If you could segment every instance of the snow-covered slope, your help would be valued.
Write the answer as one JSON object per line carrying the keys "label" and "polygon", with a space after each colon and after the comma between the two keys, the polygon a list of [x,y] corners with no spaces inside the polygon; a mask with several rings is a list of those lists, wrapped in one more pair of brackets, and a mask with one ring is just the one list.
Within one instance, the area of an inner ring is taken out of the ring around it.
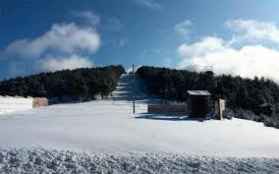
{"label": "snow-covered slope", "polygon": [[71,150],[83,152],[106,153],[115,153],[120,154],[133,152],[148,153],[152,153],[161,152],[198,155],[217,156],[250,157],[279,157],[279,133],[278,129],[265,127],[263,124],[250,121],[237,119],[220,121],[212,120],[201,122],[193,120],[186,120],[164,116],[159,116],[140,114],[146,112],[146,104],[141,104],[137,106],[137,110],[138,114],[132,115],[132,103],[121,101],[94,101],[89,103],[59,105],[17,113],[0,117],[0,147],[4,148],[13,147],[39,147],[64,150]]}
{"label": "snow-covered slope", "polygon": [[[55,105],[37,109],[2,115],[0,117],[0,174],[5,173],[125,173],[255,173],[275,173],[279,171],[278,161],[279,157],[279,129],[266,127],[261,123],[238,119],[220,121],[214,120],[204,121],[190,120],[185,117],[177,117],[165,115],[154,115],[146,114],[147,108],[146,102],[151,102],[155,100],[149,98],[133,87],[131,76],[122,76],[119,85],[113,95],[112,100],[87,102],[87,103]],[[136,95],[136,114],[132,114],[132,101]]]}
{"label": "snow-covered slope", "polygon": [[132,101],[134,100],[144,102],[149,101],[152,99],[148,96],[143,92],[142,93],[141,85],[143,85],[141,81],[140,80],[135,78],[133,74],[123,74],[120,79],[118,83],[118,85],[115,91],[113,91],[112,95],[112,99],[115,101]]}

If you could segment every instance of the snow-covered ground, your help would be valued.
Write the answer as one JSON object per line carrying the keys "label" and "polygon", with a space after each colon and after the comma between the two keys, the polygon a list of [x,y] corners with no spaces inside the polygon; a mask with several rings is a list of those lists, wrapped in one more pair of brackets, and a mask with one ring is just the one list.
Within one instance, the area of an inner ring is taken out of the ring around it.
{"label": "snow-covered ground", "polygon": [[31,150],[21,149],[13,150],[0,150],[0,173],[2,174],[13,173],[11,174],[20,173],[54,173],[58,174],[73,173],[88,173],[108,174],[115,173],[124,174],[128,173],[141,174],[173,174],[177,173],[198,174],[204,174],[208,173],[213,174],[233,174],[237,173],[244,174],[276,174],[279,170],[279,159],[263,158],[245,158],[241,159],[237,158],[219,158],[190,156],[184,156],[173,154],[132,154],[124,156],[106,154],[90,155],[82,153],[77,153],[69,151],[59,151],[40,149],[35,149]]}
{"label": "snow-covered ground", "polygon": [[274,128],[265,127],[262,123],[238,119],[226,120],[222,121],[212,120],[202,122],[193,120],[189,120],[160,116],[140,114],[146,112],[146,104],[137,105],[137,115],[132,115],[132,105],[130,102],[118,101],[94,101],[88,103],[56,105],[34,110],[2,116],[0,118],[0,147],[5,148],[14,147],[18,148],[25,147],[39,147],[66,150],[72,150],[82,152],[107,153],[113,153],[120,154],[133,152],[134,153],[153,153],[157,152],[180,153],[195,155],[218,156],[247,157],[279,157],[279,130]]}
{"label": "snow-covered ground", "polygon": [[4,96],[0,96],[0,117],[2,114],[9,113],[17,111],[17,112],[21,111],[25,111],[33,108],[33,101],[34,99],[30,97],[26,98],[22,97],[18,97]]}
{"label": "snow-covered ground", "polygon": [[[75,104],[63,104],[6,114],[0,116],[0,173],[57,173],[275,173],[279,171],[279,130],[274,128],[266,127],[261,123],[238,119],[220,121],[212,120],[204,121],[190,120],[184,117],[177,117],[165,115],[150,115],[146,114],[147,109],[146,100],[143,102],[137,101],[136,108],[136,114],[132,114],[132,104],[133,88],[128,88],[131,86],[129,77],[123,77],[111,100],[97,101]],[[136,99],[146,99],[141,96]]]}

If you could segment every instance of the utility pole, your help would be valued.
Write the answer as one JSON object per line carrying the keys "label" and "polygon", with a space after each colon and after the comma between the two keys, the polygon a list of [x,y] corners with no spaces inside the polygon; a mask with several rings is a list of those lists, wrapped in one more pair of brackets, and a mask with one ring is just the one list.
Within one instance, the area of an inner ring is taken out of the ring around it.
{"label": "utility pole", "polygon": [[136,90],[135,92],[135,66],[133,63],[132,67],[133,81],[133,113],[134,115],[136,111],[135,110],[135,96],[136,98],[135,94]]}

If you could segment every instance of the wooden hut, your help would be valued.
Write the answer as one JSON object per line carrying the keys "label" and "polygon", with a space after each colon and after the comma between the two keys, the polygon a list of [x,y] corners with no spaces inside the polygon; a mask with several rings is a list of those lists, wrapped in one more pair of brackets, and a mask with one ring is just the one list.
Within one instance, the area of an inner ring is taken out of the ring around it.
{"label": "wooden hut", "polygon": [[188,97],[188,110],[191,117],[206,117],[207,115],[210,111],[210,98],[211,94],[208,91],[204,90],[189,90],[187,91]]}

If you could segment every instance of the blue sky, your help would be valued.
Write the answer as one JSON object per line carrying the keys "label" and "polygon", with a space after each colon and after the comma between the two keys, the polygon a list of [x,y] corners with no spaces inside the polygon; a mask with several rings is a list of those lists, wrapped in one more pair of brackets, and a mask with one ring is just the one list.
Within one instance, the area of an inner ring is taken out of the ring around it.
{"label": "blue sky", "polygon": [[212,66],[214,71],[220,74],[224,73],[228,74],[239,75],[246,77],[261,76],[277,79],[279,75],[276,71],[278,67],[268,68],[278,63],[276,58],[279,53],[277,46],[279,42],[279,29],[277,25],[279,18],[276,10],[279,5],[277,0],[262,1],[250,0],[163,0],[69,0],[2,0],[0,4],[0,19],[1,23],[0,32],[1,36],[0,43],[0,78],[6,78],[46,71],[51,71],[112,64],[121,64],[128,68],[133,64],[140,65],[146,65],[165,66],[175,68],[194,68],[198,70],[205,66]]}

